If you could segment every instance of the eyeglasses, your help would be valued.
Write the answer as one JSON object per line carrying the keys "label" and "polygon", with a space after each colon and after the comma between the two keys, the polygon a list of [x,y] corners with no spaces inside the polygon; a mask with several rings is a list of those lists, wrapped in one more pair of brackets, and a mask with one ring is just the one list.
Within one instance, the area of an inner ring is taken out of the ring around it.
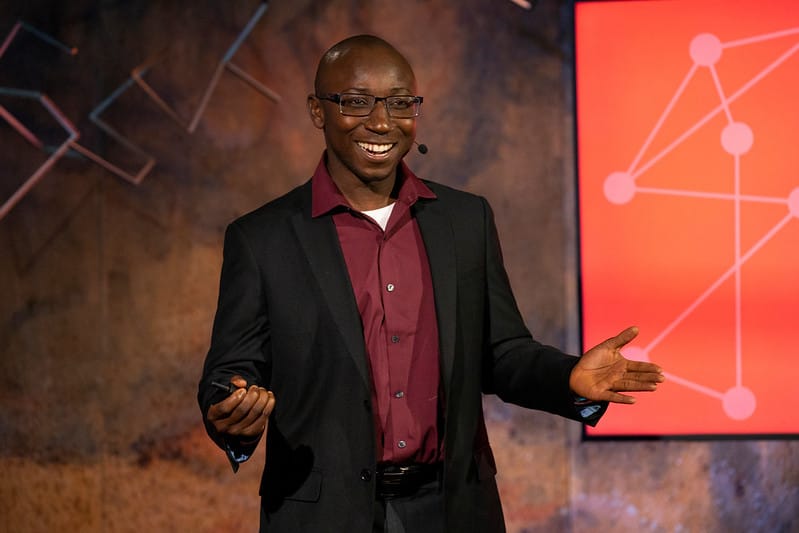
{"label": "eyeglasses", "polygon": [[423,97],[419,96],[405,95],[378,97],[373,95],[356,93],[332,93],[323,95],[317,95],[317,98],[330,101],[339,104],[339,110],[341,114],[347,116],[364,117],[369,116],[377,102],[383,101],[389,116],[393,118],[412,118],[419,115]]}

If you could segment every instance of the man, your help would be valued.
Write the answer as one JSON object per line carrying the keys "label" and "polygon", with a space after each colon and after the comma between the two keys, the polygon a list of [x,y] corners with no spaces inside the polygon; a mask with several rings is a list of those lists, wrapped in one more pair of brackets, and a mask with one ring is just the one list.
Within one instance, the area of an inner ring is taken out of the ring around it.
{"label": "man", "polygon": [[362,35],[339,42],[324,54],[318,67],[314,92],[307,100],[311,120],[324,134],[327,147],[311,181],[232,223],[226,231],[218,310],[198,394],[210,437],[225,450],[234,468],[252,453],[262,435],[266,433],[266,462],[261,483],[261,530],[272,532],[504,532],[503,518],[494,477],[496,472],[482,414],[481,393],[494,393],[506,401],[594,424],[610,402],[634,403],[623,391],[653,391],[664,376],[656,365],[626,360],[618,350],[638,333],[633,327],[576,358],[535,342],[522,322],[503,265],[491,211],[485,199],[417,178],[401,160],[414,145],[416,120],[422,102],[410,64],[390,45],[377,37]]}

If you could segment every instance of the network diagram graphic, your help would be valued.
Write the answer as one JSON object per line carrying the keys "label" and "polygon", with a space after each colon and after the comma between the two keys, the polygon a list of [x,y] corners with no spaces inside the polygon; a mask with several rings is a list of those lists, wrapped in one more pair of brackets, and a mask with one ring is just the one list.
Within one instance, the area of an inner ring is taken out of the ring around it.
{"label": "network diagram graphic", "polygon": [[[746,367],[742,340],[745,333],[742,321],[743,295],[742,286],[743,276],[742,267],[762,250],[764,246],[789,225],[799,223],[799,174],[796,175],[796,186],[783,197],[747,194],[742,194],[742,159],[756,141],[756,133],[745,120],[734,115],[731,105],[778,69],[785,68],[791,58],[799,54],[799,41],[791,37],[799,37],[799,26],[779,31],[723,42],[713,33],[701,33],[693,37],[688,48],[692,64],[626,171],[614,171],[604,179],[603,190],[605,199],[612,204],[621,205],[634,201],[638,195],[656,195],[726,201],[733,203],[734,219],[732,226],[734,249],[734,259],[731,265],[725,270],[675,317],[646,346],[635,345],[625,348],[625,355],[631,359],[648,360],[655,349],[677,329],[691,319],[693,313],[724,284],[731,280],[734,286],[734,317],[735,381],[725,390],[717,390],[693,379],[673,373],[666,373],[667,380],[720,401],[725,415],[733,420],[746,420],[752,416],[757,406],[757,393],[746,386],[745,371]],[[727,121],[720,134],[720,148],[734,159],[733,192],[717,192],[661,187],[647,187],[637,184],[639,178],[721,113]],[[703,71],[708,71],[720,102],[666,146],[647,160],[642,159],[692,82]],[[717,67],[726,50],[779,39],[792,41],[786,50],[749,79],[738,89],[728,93],[720,80]],[[742,244],[742,229],[745,222],[742,216],[742,205],[747,203],[769,204],[785,212],[783,216],[745,250]]]}

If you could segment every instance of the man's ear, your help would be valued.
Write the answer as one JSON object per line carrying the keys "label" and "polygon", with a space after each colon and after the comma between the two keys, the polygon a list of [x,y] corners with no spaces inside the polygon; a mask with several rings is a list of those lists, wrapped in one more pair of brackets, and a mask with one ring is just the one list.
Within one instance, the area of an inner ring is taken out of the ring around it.
{"label": "man's ear", "polygon": [[320,129],[324,129],[324,112],[320,101],[314,94],[309,94],[307,98],[307,105],[310,117],[314,126]]}

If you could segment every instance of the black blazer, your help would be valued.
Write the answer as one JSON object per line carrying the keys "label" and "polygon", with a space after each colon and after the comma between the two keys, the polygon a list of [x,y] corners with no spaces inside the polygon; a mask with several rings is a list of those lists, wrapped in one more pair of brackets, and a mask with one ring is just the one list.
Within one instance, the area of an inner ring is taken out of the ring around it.
{"label": "black blazer", "polygon": [[[233,222],[226,230],[219,299],[210,348],[198,392],[202,412],[225,395],[209,385],[211,380],[223,380],[236,373],[275,392],[276,402],[267,433],[266,460],[260,491],[262,499],[261,531],[371,533],[375,488],[376,451],[370,390],[371,383],[360,318],[332,217],[311,218],[311,181]],[[443,393],[444,485],[448,531],[484,533],[505,531],[494,475],[496,470],[483,419],[481,393],[494,393],[507,402],[579,419],[567,381],[577,358],[536,342],[523,324],[503,264],[492,213],[484,198],[426,181],[438,198],[418,200],[412,211],[419,225],[430,263],[440,339],[440,368]],[[224,439],[207,424],[208,433],[228,454],[253,452]]]}

